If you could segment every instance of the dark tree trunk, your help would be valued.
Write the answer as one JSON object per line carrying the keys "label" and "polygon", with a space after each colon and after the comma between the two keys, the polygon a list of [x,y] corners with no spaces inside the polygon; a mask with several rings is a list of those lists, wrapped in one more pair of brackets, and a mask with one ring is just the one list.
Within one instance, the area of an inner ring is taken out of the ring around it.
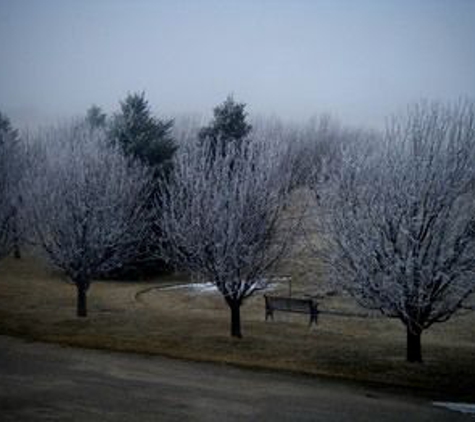
{"label": "dark tree trunk", "polygon": [[80,317],[87,317],[87,292],[88,286],[83,283],[76,283],[77,289],[77,316]]}
{"label": "dark tree trunk", "polygon": [[240,312],[241,302],[240,300],[226,299],[227,303],[230,308],[231,312],[231,337],[242,338]]}
{"label": "dark tree trunk", "polygon": [[13,224],[13,248],[14,258],[17,259],[21,259],[20,240],[18,232],[18,223],[17,212],[15,211],[14,219]]}
{"label": "dark tree trunk", "polygon": [[13,249],[14,251],[14,258],[17,259],[21,259],[21,252],[18,240],[16,238],[15,240]]}
{"label": "dark tree trunk", "polygon": [[411,329],[408,325],[407,330],[407,362],[415,362],[422,363],[421,335],[422,333],[420,329]]}

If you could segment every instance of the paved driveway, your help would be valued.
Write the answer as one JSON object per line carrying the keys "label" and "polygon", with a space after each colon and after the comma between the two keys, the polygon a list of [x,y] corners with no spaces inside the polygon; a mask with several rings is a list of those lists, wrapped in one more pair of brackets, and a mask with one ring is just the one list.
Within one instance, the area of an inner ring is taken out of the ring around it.
{"label": "paved driveway", "polygon": [[188,362],[156,357],[78,349],[40,343],[30,343],[0,335],[0,421],[32,421],[47,420],[70,421],[253,421],[405,421],[475,421],[473,417],[435,407],[427,400],[315,378],[238,369],[222,365]]}

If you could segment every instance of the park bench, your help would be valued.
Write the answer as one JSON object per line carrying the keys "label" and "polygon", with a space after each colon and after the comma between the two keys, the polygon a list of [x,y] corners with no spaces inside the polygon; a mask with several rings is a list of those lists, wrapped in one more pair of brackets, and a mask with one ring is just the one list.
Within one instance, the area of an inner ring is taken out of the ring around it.
{"label": "park bench", "polygon": [[265,318],[267,322],[269,317],[274,318],[273,313],[276,311],[292,312],[297,313],[310,314],[309,326],[313,323],[317,324],[318,308],[318,304],[312,299],[304,299],[285,297],[281,297],[264,295],[265,301]]}

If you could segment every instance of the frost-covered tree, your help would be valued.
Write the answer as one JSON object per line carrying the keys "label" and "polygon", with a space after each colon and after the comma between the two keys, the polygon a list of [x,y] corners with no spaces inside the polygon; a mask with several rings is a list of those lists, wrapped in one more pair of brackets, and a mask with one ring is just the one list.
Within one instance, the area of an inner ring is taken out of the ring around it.
{"label": "frost-covered tree", "polygon": [[63,271],[77,287],[77,316],[87,316],[86,294],[92,279],[112,268],[116,268],[130,259],[134,249],[130,245],[139,245],[145,235],[149,220],[143,206],[152,184],[151,171],[137,162],[127,160],[119,150],[110,146],[103,131],[91,131],[83,126],[72,125],[45,131],[36,137],[30,147],[30,165],[24,187],[26,215],[35,231],[35,240],[52,264]]}
{"label": "frost-covered tree", "polygon": [[242,149],[247,140],[247,138],[253,128],[247,121],[247,114],[245,110],[246,104],[236,102],[230,94],[223,103],[214,108],[213,113],[213,118],[209,125],[202,128],[199,133],[199,137],[202,144],[206,144],[212,160],[218,155],[225,155],[227,145],[230,143],[234,144],[234,148]]}
{"label": "frost-covered tree", "polygon": [[275,117],[269,118],[257,117],[252,120],[252,139],[272,139],[288,145],[288,157],[292,160],[293,166],[292,170],[293,176],[292,188],[301,188],[311,184],[321,177],[328,178],[333,171],[339,167],[340,153],[341,147],[350,140],[363,135],[357,131],[344,128],[335,120],[328,115],[314,116],[304,124],[290,124]]}
{"label": "frost-covered tree", "polygon": [[422,361],[421,333],[433,324],[447,321],[475,290],[475,105],[469,101],[450,106],[424,103],[411,109],[406,116],[395,120],[380,143],[356,144],[344,151],[338,177],[318,190],[322,206],[319,242],[320,251],[328,263],[334,280],[342,285],[362,306],[380,310],[384,315],[401,320],[407,331],[407,360],[413,362]]}
{"label": "frost-covered tree", "polygon": [[208,149],[195,142],[181,146],[174,162],[174,170],[171,182],[163,186],[160,198],[160,210],[157,220],[163,233],[161,240],[165,247],[163,253],[180,269],[186,270],[200,279],[213,282],[231,310],[231,336],[241,337],[240,309],[243,301],[262,286],[262,277],[282,256],[289,244],[291,231],[288,226],[284,229],[279,223],[287,197],[291,173],[279,165],[284,154],[284,149],[270,143],[258,143],[250,144],[244,155],[234,143],[227,145],[220,160],[215,160],[210,166]]}

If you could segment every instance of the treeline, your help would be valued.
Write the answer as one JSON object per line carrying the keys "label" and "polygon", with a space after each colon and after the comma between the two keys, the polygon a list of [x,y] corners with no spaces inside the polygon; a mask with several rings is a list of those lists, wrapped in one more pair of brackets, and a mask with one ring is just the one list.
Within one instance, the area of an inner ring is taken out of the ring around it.
{"label": "treeline", "polygon": [[[213,282],[230,309],[232,336],[241,337],[240,311],[242,303],[256,291],[265,287],[266,276],[290,249],[302,227],[303,214],[318,228],[318,240],[304,235],[317,258],[328,264],[328,279],[351,294],[363,306],[381,311],[384,315],[401,320],[407,330],[407,358],[411,361],[422,361],[421,334],[434,323],[448,320],[475,291],[475,189],[475,105],[467,100],[453,104],[421,103],[394,119],[385,131],[347,129],[326,116],[301,125],[286,124],[277,119],[250,118],[244,105],[230,96],[213,110],[213,117],[206,125],[191,119],[166,120],[155,117],[143,93],[127,95],[116,113],[108,117],[98,106],[92,106],[81,120],[41,130],[32,135],[20,136],[4,115],[0,115],[0,258],[12,252],[19,258],[22,244],[28,243],[68,276],[77,288],[77,315],[87,316],[86,294],[92,280],[101,277],[133,277],[177,269],[184,270],[197,278]],[[308,201],[293,205],[296,190],[307,193]]]}

